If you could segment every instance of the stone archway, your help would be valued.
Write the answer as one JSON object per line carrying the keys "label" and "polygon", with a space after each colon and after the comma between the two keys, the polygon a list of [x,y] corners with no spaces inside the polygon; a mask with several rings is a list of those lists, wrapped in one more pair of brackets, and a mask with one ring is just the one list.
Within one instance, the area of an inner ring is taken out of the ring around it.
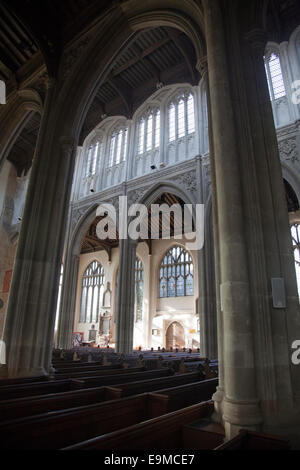
{"label": "stone archway", "polygon": [[175,348],[181,349],[185,347],[185,335],[183,326],[178,322],[174,321],[175,322],[171,323],[167,329],[166,334],[166,349],[168,350],[172,347],[173,349],[177,349]]}

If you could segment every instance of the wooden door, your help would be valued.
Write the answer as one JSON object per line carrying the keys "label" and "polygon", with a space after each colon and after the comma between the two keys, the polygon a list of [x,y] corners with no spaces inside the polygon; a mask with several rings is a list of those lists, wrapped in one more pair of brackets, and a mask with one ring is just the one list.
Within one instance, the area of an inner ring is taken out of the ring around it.
{"label": "wooden door", "polygon": [[166,349],[170,349],[171,347],[174,349],[178,348],[178,349],[186,347],[185,346],[185,340],[184,329],[181,324],[177,322],[173,322],[168,328],[166,334]]}

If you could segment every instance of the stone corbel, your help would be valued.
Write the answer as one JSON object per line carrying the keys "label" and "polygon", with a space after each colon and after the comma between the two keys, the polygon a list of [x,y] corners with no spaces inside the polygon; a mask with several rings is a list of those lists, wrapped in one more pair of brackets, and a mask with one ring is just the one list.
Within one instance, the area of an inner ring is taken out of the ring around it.
{"label": "stone corbel", "polygon": [[199,59],[196,65],[196,69],[200,72],[202,79],[203,77],[204,79],[208,72],[208,61],[207,56],[204,56],[200,59]]}

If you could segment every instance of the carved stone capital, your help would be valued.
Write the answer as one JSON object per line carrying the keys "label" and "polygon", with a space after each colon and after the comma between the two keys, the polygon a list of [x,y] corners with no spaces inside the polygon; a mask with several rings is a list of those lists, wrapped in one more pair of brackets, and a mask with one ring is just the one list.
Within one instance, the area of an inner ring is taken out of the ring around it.
{"label": "carved stone capital", "polygon": [[199,59],[196,65],[197,70],[199,71],[202,77],[203,77],[207,74],[208,70],[208,61],[207,56],[204,56],[200,59]]}

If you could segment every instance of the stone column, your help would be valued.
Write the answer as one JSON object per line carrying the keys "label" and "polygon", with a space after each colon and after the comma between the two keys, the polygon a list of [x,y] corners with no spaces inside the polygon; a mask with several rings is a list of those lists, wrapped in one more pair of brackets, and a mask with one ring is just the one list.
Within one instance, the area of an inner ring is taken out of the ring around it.
{"label": "stone column", "polygon": [[118,288],[116,300],[115,317],[116,315],[116,352],[127,354],[132,352],[133,348],[134,313],[135,293],[135,271],[136,249],[136,242],[128,238],[124,240],[120,240],[119,246],[120,256],[119,261]]}
{"label": "stone column", "polygon": [[210,101],[212,121],[213,157],[214,162],[213,171],[217,190],[213,194],[217,210],[217,229],[219,245],[218,255],[220,265],[216,280],[220,282],[221,314],[223,321],[224,398],[221,408],[227,439],[236,435],[240,428],[259,429],[261,418],[256,385],[250,293],[247,259],[247,247],[244,223],[242,185],[240,170],[238,145],[230,86],[222,12],[219,0],[203,0],[206,33],[209,79]]}
{"label": "stone column", "polygon": [[212,237],[213,239],[211,213],[208,209],[208,192],[207,167],[203,166],[203,160],[200,156],[196,158],[197,166],[197,180],[201,182],[199,184],[201,195],[198,203],[205,204],[205,236],[203,249],[197,252],[199,296],[197,304],[197,311],[200,321],[200,346],[201,356],[213,359],[218,357],[217,344],[217,321],[216,304],[214,284],[213,248]]}
{"label": "stone column", "polygon": [[76,297],[78,278],[79,261],[80,259],[79,255],[67,253],[65,261],[64,268],[62,291],[61,301],[56,344],[57,348],[66,349],[72,348],[72,334],[74,330],[74,316],[76,304]]}
{"label": "stone column", "polygon": [[9,377],[39,376],[48,374],[50,369],[57,299],[63,247],[75,156],[75,143],[54,133],[59,127],[60,109],[56,94],[56,82],[52,80],[49,86],[30,179],[15,263],[4,333],[4,338],[7,348],[7,368]]}
{"label": "stone column", "polygon": [[[255,186],[248,182],[249,228],[249,247],[251,247],[250,272],[253,279],[253,304],[255,309],[257,329],[256,339],[259,361],[257,372],[260,391],[261,405],[264,421],[264,431],[269,432],[276,432],[285,428],[288,434],[287,426],[292,427],[300,422],[300,368],[291,363],[292,343],[300,338],[300,317],[294,260],[285,192],[277,140],[263,58],[267,39],[266,34],[259,29],[247,33],[241,43],[241,67],[243,71],[246,91],[247,119],[248,133],[254,139],[247,145],[249,157],[246,182],[251,174],[255,174]],[[286,307],[281,309],[274,308],[271,285],[271,278],[283,278],[286,296]]]}
{"label": "stone column", "polygon": [[[198,66],[200,72],[206,83],[207,97],[208,124],[209,136],[210,173],[211,179],[212,207],[213,235],[213,255],[215,267],[214,271],[216,292],[217,328],[218,369],[219,383],[216,392],[213,397],[215,409],[213,419],[218,422],[223,422],[223,409],[224,387],[224,371],[223,326],[223,317],[221,312],[220,291],[220,275],[220,246],[219,239],[218,216],[217,189],[215,163],[214,148],[213,131],[211,105],[209,81],[207,57],[203,57]],[[205,238],[207,244],[207,232]]]}

